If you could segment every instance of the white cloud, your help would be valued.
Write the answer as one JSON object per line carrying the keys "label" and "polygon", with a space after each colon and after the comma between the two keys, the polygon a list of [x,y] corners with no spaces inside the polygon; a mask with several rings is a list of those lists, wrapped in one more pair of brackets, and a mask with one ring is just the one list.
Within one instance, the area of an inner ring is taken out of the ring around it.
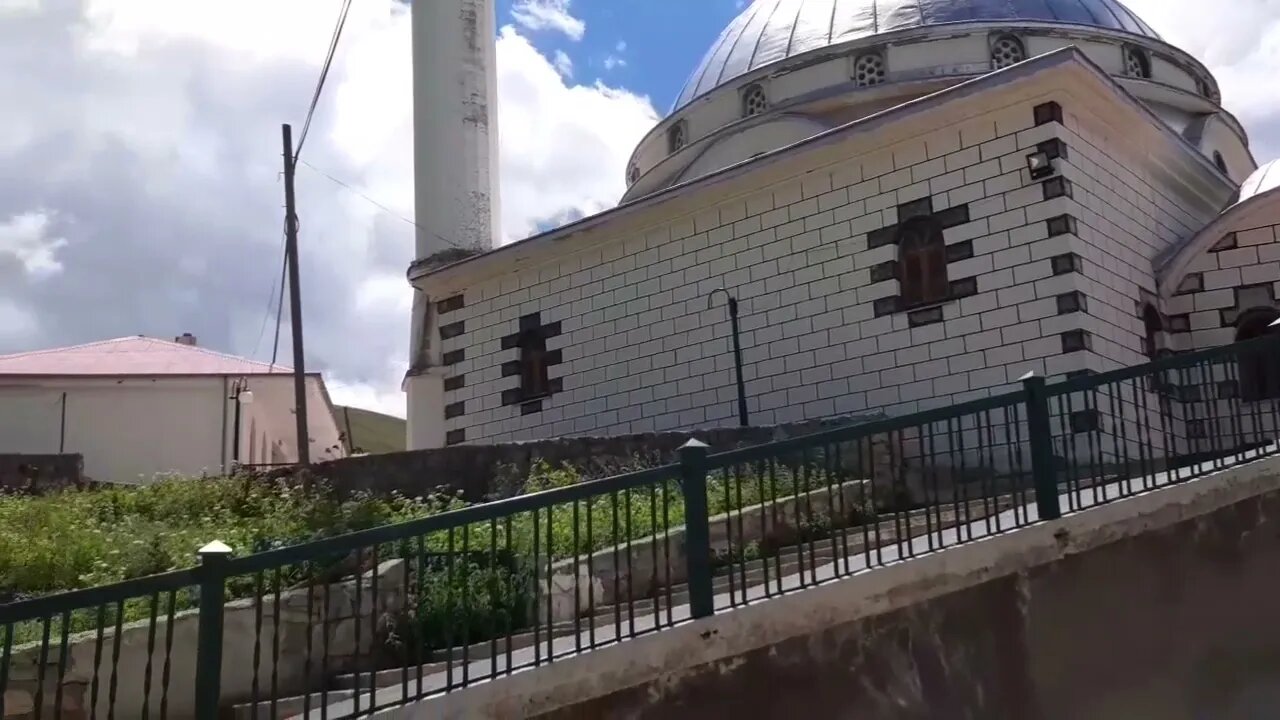
{"label": "white cloud", "polygon": [[512,10],[512,15],[516,22],[528,29],[536,31],[543,30],[556,30],[575,40],[581,40],[585,33],[586,27],[584,22],[571,14],[570,7],[572,0],[517,0]]}
{"label": "white cloud", "polygon": [[559,73],[567,79],[572,78],[573,74],[573,64],[572,60],[567,53],[562,50],[557,49],[554,54],[554,58],[553,65]]}
{"label": "white cloud", "polygon": [[45,211],[31,211],[13,216],[6,221],[0,222],[0,261],[6,256],[18,262],[26,275],[37,280],[48,278],[62,270],[62,265],[56,256],[56,251],[68,242],[63,238],[50,236],[50,217]]}
{"label": "white cloud", "polygon": [[[235,0],[195,4],[156,0],[61,0],[0,22],[0,68],[0,96],[7,100],[0,121],[0,317],[0,353],[141,333],[165,338],[189,330],[217,349],[269,359],[274,317],[268,291],[279,276],[281,211],[279,123],[301,123],[338,8],[338,0]],[[354,5],[302,160],[353,186],[347,190],[305,165],[298,170],[298,191],[308,369],[324,371],[335,399],[403,415],[401,380],[407,357],[410,291],[403,275],[413,253],[412,211],[412,101],[408,7],[395,0],[364,0]],[[625,157],[656,116],[648,101],[615,88],[575,85],[513,28],[504,28],[498,47],[504,230],[508,242],[556,221],[608,208],[622,195]],[[287,313],[279,359],[290,363]],[[384,213],[357,194],[361,192],[391,209]]]}

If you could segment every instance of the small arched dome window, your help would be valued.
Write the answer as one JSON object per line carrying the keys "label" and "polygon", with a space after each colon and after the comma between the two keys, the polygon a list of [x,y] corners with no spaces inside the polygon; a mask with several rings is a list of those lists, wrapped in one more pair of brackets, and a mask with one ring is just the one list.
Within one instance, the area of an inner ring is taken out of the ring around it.
{"label": "small arched dome window", "polygon": [[1146,79],[1151,79],[1151,60],[1146,51],[1136,46],[1126,45],[1124,49],[1124,71],[1127,76]]}
{"label": "small arched dome window", "polygon": [[638,166],[632,163],[628,168],[627,173],[627,181],[628,185],[634,185],[638,180],[640,176],[640,172]]}
{"label": "small arched dome window", "polygon": [[1219,151],[1213,151],[1213,161],[1217,168],[1225,175],[1229,175],[1229,170],[1224,157]]}
{"label": "small arched dome window", "polygon": [[768,109],[768,99],[764,89],[759,83],[753,83],[745,88],[742,95],[742,113],[743,117],[751,117],[762,113]]}
{"label": "small arched dome window", "polygon": [[684,148],[687,144],[687,126],[684,120],[679,120],[667,130],[668,148],[669,153],[674,153]]}
{"label": "small arched dome window", "polygon": [[901,297],[906,307],[944,300],[949,296],[949,285],[947,275],[946,247],[941,225],[933,216],[918,216],[903,223],[898,231],[899,247],[899,260],[901,275]]}
{"label": "small arched dome window", "polygon": [[1026,51],[1021,39],[1014,35],[1007,34],[996,37],[992,43],[991,53],[992,69],[997,70],[1013,65],[1026,59]]}
{"label": "small arched dome window", "polygon": [[877,85],[883,83],[886,78],[886,63],[882,54],[878,52],[870,52],[857,57],[854,63],[853,77],[856,85],[862,87]]}

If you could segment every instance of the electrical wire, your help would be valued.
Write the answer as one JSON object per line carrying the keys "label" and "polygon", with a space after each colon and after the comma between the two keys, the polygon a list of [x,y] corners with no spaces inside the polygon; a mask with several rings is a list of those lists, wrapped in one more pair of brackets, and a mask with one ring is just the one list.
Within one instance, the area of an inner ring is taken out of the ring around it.
{"label": "electrical wire", "polygon": [[[382,203],[372,198],[360,190],[304,160],[300,160],[299,164],[326,178],[356,195],[382,211],[423,232],[429,232],[414,221],[401,215]],[[457,243],[435,233],[429,233],[435,238],[455,248],[461,249],[463,247]]]}
{"label": "electrical wire", "polygon": [[273,283],[269,291],[266,305],[266,309],[257,339],[251,357],[257,357],[265,332],[270,315],[270,305],[276,301],[277,294],[283,296],[284,271],[287,266],[287,257],[283,257],[286,251],[285,234],[282,228],[280,253],[283,258],[282,263],[281,279],[278,286],[273,278]]}
{"label": "electrical wire", "polygon": [[326,55],[305,119],[294,153],[294,162],[296,163],[306,139],[328,74],[351,6],[351,0],[344,0]]}

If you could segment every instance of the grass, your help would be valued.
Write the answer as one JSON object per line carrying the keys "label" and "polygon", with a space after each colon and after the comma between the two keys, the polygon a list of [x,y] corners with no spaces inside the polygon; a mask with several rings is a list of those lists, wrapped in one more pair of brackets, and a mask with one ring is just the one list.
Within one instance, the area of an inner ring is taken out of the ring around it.
{"label": "grass", "polygon": [[[308,491],[288,482],[239,477],[202,480],[168,479],[149,486],[70,491],[46,497],[0,496],[0,603],[61,591],[96,586],[195,565],[197,549],[214,539],[227,543],[240,555],[427,516],[463,506],[459,499],[437,496],[420,498],[357,496],[341,501],[321,483]],[[435,558],[452,558],[456,561],[425,566],[411,591],[410,610],[400,621],[393,641],[402,647],[416,643],[429,650],[450,646],[458,637],[474,643],[527,625],[535,568],[553,560],[577,557],[684,526],[685,509],[679,482],[671,481],[528,512],[391,543],[376,549],[377,558],[415,558],[419,548]],[[780,468],[768,477],[712,475],[708,480],[708,510],[713,515],[808,491],[836,480],[819,470],[799,474]],[[242,598],[311,581],[326,582],[348,575],[374,555],[367,550],[358,557],[312,557],[264,577],[232,577],[227,586],[228,599]],[[170,598],[133,598],[120,608],[88,609],[72,614],[72,632],[142,619],[192,607],[195,599],[186,590]],[[581,483],[578,470],[536,463],[518,489],[527,493]],[[19,625],[15,643],[40,639],[42,622]],[[61,625],[54,618],[52,631],[55,642]]]}

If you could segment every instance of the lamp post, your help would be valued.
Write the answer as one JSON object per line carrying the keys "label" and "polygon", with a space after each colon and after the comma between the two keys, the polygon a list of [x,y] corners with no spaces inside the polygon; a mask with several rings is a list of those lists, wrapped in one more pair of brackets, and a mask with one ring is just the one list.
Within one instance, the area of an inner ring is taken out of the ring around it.
{"label": "lamp post", "polygon": [[749,424],[743,370],[743,364],[740,340],[738,301],[722,287],[713,291],[708,297],[708,309],[712,307],[716,293],[724,293],[728,302],[736,375],[738,402],[738,412],[740,425],[746,428]]}
{"label": "lamp post", "polygon": [[241,424],[242,406],[253,403],[253,393],[248,388],[247,378],[240,378],[233,382],[230,399],[235,403],[233,430],[233,461],[236,466],[241,465],[240,449],[241,445]]}

